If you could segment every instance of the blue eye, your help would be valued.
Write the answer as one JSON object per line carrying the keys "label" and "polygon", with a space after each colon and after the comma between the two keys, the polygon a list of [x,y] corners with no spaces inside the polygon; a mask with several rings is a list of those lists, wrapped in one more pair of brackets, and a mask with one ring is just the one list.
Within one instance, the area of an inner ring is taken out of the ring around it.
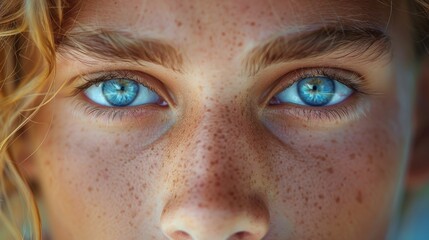
{"label": "blue eye", "polygon": [[158,94],[141,84],[129,79],[122,79],[118,78],[105,81],[91,86],[84,91],[84,94],[92,101],[103,106],[120,107],[130,106],[134,106],[146,104],[156,104],[161,102],[162,98]]}
{"label": "blue eye", "polygon": [[293,103],[299,105],[316,106],[314,107],[327,106],[337,104],[343,101],[349,97],[353,92],[353,90],[345,85],[337,81],[324,76],[317,76],[311,77],[304,78],[300,80],[276,95],[274,98],[276,103]]}

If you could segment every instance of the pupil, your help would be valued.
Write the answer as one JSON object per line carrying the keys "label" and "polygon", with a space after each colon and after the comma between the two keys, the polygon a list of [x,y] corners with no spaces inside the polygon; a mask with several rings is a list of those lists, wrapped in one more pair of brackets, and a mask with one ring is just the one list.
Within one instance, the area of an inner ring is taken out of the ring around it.
{"label": "pupil", "polygon": [[107,81],[103,84],[102,88],[103,94],[105,98],[111,105],[116,106],[126,106],[130,104],[134,101],[137,96],[139,91],[139,87],[137,83],[131,80],[115,79]]}
{"label": "pupil", "polygon": [[331,100],[335,92],[335,88],[334,81],[326,77],[310,77],[299,81],[297,86],[298,94],[301,100],[306,104],[312,106],[322,106],[328,104]]}

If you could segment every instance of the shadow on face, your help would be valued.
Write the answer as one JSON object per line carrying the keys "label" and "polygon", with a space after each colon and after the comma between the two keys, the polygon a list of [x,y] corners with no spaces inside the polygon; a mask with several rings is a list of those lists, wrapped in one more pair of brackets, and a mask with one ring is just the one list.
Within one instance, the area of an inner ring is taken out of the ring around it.
{"label": "shadow on face", "polygon": [[39,147],[32,159],[47,208],[52,233],[55,239],[174,239],[380,239],[386,237],[390,221],[395,215],[400,196],[413,132],[412,111],[414,89],[412,45],[407,33],[407,17],[399,4],[392,12],[389,5],[372,1],[251,1],[220,2],[206,1],[94,1],[84,1],[75,23],[58,47],[57,68],[53,80],[59,85],[67,83],[56,98],[43,108],[29,128],[30,141]]}

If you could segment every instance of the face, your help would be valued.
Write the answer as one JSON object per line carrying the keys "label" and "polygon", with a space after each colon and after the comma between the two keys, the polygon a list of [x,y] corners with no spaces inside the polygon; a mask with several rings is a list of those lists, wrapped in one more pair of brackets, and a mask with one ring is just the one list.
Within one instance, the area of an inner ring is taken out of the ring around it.
{"label": "face", "polygon": [[407,17],[395,9],[390,17],[391,7],[378,1],[314,1],[310,0],[264,1],[134,1],[93,0],[84,2],[69,33],[58,48],[57,67],[52,80],[56,86],[63,85],[57,96],[42,109],[29,127],[32,145],[38,146],[32,160],[36,167],[36,179],[40,185],[54,239],[322,239],[384,239],[396,209],[410,142],[413,81],[410,74],[411,44],[406,37]]}

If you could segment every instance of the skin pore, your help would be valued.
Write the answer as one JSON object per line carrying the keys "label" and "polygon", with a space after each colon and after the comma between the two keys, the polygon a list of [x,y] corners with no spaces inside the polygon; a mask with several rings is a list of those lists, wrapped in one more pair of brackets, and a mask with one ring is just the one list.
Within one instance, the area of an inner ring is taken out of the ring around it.
{"label": "skin pore", "polygon": [[[53,239],[253,239],[385,239],[400,194],[412,133],[412,101],[414,82],[412,78],[412,45],[407,37],[407,17],[399,4],[392,10],[390,5],[377,1],[313,1],[309,0],[267,1],[134,1],[92,0],[83,2],[69,35],[59,47],[54,84],[65,86],[54,99],[42,109],[28,128],[31,144],[38,147],[30,160],[34,167],[34,180],[39,184],[46,207]],[[79,88],[100,77],[105,80],[113,77],[132,79],[152,88],[169,105],[155,104],[121,107],[106,107],[91,101]],[[270,104],[271,100],[280,92],[306,76],[326,74],[353,89],[352,95],[331,106],[305,106],[292,103]],[[102,47],[112,35],[138,43],[128,44],[142,48],[132,57],[128,54],[120,55],[107,46]],[[332,34],[314,41],[314,34],[332,31]],[[324,41],[317,51],[306,53],[312,47]],[[169,56],[151,57],[159,53],[169,52]],[[280,50],[285,51],[283,58],[275,57]],[[362,45],[372,38],[375,44]]]}

